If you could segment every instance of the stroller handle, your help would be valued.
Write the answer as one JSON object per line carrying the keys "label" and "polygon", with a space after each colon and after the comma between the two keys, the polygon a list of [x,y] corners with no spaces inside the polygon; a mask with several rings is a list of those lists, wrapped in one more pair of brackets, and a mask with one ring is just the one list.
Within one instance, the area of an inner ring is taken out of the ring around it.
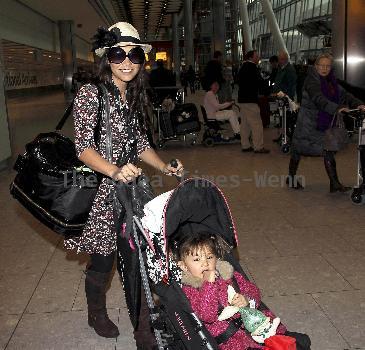
{"label": "stroller handle", "polygon": [[[171,160],[169,161],[171,162],[169,162],[171,166],[171,167],[176,168],[178,167],[178,162],[175,158]],[[182,175],[179,175],[175,174],[176,178],[179,184],[182,180]]]}

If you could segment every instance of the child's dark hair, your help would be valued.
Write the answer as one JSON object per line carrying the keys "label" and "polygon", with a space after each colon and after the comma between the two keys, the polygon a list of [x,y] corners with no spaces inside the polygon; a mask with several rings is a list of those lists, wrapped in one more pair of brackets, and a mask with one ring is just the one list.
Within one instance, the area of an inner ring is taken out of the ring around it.
{"label": "child's dark hair", "polygon": [[175,260],[180,261],[186,256],[194,254],[202,248],[207,248],[218,258],[223,258],[225,253],[227,250],[226,245],[227,245],[221,237],[213,233],[205,232],[197,232],[185,235],[179,240],[173,242],[172,250]]}

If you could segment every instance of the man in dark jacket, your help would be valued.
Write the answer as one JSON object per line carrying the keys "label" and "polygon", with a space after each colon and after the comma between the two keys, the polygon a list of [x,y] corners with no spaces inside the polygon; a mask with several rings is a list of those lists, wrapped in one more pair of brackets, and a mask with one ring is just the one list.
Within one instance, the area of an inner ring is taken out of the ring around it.
{"label": "man in dark jacket", "polygon": [[[242,113],[241,130],[241,145],[243,153],[253,151],[256,153],[269,153],[270,151],[264,148],[263,133],[263,128],[258,101],[259,89],[263,79],[262,78],[257,65],[259,61],[259,56],[256,50],[247,52],[246,60],[241,67],[238,74],[238,84],[239,88],[238,95],[238,102]],[[251,132],[252,134],[252,138],[253,148],[251,145],[249,139]]]}
{"label": "man in dark jacket", "polygon": [[287,95],[293,100],[296,93],[296,89],[297,77],[295,69],[289,61],[289,57],[287,52],[283,51],[278,54],[279,69],[276,75],[275,82],[273,89],[273,93],[277,93],[281,91]]}
{"label": "man in dark jacket", "polygon": [[150,82],[151,87],[167,87],[176,86],[176,79],[174,76],[173,72],[170,70],[165,68],[164,65],[163,60],[157,60],[157,68],[151,71],[150,75],[150,79],[149,84]]}
{"label": "man in dark jacket", "polygon": [[222,54],[220,51],[215,51],[213,55],[213,59],[208,62],[205,68],[204,73],[204,90],[209,91],[211,84],[216,81],[221,87],[223,81],[224,81],[223,75]]}
{"label": "man in dark jacket", "polygon": [[208,62],[204,70],[203,87],[206,91],[209,91],[211,86],[213,82],[217,82],[219,84],[220,88],[217,95],[219,100],[219,103],[223,103],[228,102],[232,99],[230,95],[227,91],[230,87],[228,82],[224,79],[222,59],[223,59],[222,51],[214,51],[213,59]]}

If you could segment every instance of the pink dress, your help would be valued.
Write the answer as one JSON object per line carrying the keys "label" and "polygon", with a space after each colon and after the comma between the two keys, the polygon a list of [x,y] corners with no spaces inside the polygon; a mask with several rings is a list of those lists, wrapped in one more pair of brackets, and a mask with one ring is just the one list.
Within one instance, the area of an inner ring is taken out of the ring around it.
{"label": "pink dress", "polygon": [[[254,300],[257,308],[261,302],[260,292],[256,285],[247,280],[243,275],[233,271],[233,267],[227,262],[223,261],[218,261],[217,266],[217,270],[221,276],[214,282],[208,282],[184,273],[182,280],[183,285],[182,289],[188,298],[194,311],[206,327],[209,332],[215,337],[219,335],[225,331],[229,324],[229,320],[222,321],[218,321],[218,317],[221,307],[228,306],[228,300],[227,289],[228,285],[234,286],[232,279],[233,275],[240,289],[240,293],[250,300]],[[264,347],[254,341],[248,332],[241,328],[226,342],[218,346],[222,350],[245,350],[251,347],[257,349],[263,349]],[[285,325],[280,324],[277,330],[277,334],[284,334],[286,331]],[[276,317],[269,309],[262,312],[272,319]],[[238,313],[236,317],[240,317]]]}

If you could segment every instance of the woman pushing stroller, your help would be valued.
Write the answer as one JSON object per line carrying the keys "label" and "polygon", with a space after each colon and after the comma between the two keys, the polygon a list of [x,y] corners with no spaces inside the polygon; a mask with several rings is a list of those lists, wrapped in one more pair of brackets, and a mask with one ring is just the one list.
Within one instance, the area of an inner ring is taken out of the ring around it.
{"label": "woman pushing stroller", "polygon": [[[97,128],[99,103],[97,85],[85,84],[79,91],[74,102],[75,142],[78,157],[85,165],[102,174],[103,178],[99,187],[87,222],[81,236],[67,239],[65,243],[66,248],[90,253],[91,261],[86,270],[85,286],[88,308],[88,322],[98,335],[109,338],[117,337],[119,333],[117,326],[109,319],[106,309],[106,289],[110,278],[120,235],[115,230],[112,203],[108,198],[114,187],[114,181],[131,182],[141,174],[141,170],[134,161],[138,158],[167,175],[178,174],[182,169],[182,164],[178,161],[175,167],[163,162],[150,146],[146,136],[145,107],[147,99],[144,84],[144,70],[145,54],[151,50],[151,45],[141,43],[137,30],[130,23],[120,22],[107,29],[100,28],[94,38],[93,49],[100,59],[98,79],[107,88],[107,100],[110,106],[109,113],[112,150],[112,161],[108,162],[106,152],[106,137],[107,129],[105,120],[101,121],[99,145],[94,143],[94,133]],[[139,311],[134,326],[134,334],[138,349],[152,349],[156,347],[154,337],[150,327],[148,310],[144,294],[139,291],[140,300],[137,301]],[[107,109],[107,103],[102,107]]]}

